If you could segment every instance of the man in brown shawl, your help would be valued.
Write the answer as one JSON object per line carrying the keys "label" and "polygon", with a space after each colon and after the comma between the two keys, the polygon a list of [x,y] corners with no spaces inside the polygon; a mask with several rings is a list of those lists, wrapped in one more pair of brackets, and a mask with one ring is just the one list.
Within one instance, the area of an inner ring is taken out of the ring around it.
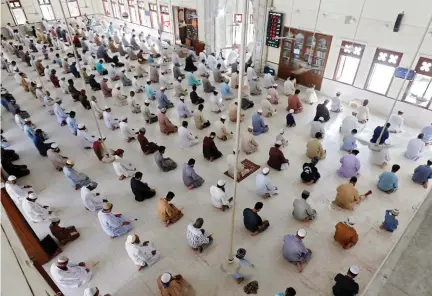
{"label": "man in brown shawl", "polygon": [[145,155],[151,154],[158,150],[159,146],[155,143],[153,142],[149,142],[145,135],[146,131],[146,129],[145,128],[141,128],[137,137],[139,144],[140,142],[141,149]]}
{"label": "man in brown shawl", "polygon": [[58,240],[61,245],[65,245],[70,242],[76,240],[80,235],[79,233],[74,226],[63,227],[59,226],[60,220],[59,218],[53,218],[49,227],[51,232],[54,237],[58,239]]}

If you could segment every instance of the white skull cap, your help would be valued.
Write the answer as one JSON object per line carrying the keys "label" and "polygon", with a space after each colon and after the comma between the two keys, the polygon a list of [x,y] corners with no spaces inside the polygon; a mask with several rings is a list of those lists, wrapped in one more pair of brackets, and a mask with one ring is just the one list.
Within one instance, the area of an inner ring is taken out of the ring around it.
{"label": "white skull cap", "polygon": [[266,174],[269,173],[269,169],[270,168],[266,167],[264,168],[263,168],[262,172],[264,173],[262,174]]}
{"label": "white skull cap", "polygon": [[217,183],[218,186],[224,186],[226,184],[225,180],[219,180]]}
{"label": "white skull cap", "polygon": [[54,149],[58,148],[58,144],[56,143],[52,143],[50,147],[53,149]]}
{"label": "white skull cap", "polygon": [[358,266],[354,265],[353,265],[351,266],[350,266],[349,270],[352,274],[357,275],[358,275],[360,271]]}
{"label": "white skull cap", "polygon": [[298,236],[303,238],[305,237],[307,233],[305,229],[299,229],[297,232],[297,234]]}
{"label": "white skull cap", "polygon": [[13,181],[17,179],[16,176],[12,175],[11,174],[8,178],[8,181]]}
{"label": "white skull cap", "polygon": [[169,281],[170,281],[172,277],[170,273],[163,273],[161,277],[161,282],[165,284],[169,283]]}

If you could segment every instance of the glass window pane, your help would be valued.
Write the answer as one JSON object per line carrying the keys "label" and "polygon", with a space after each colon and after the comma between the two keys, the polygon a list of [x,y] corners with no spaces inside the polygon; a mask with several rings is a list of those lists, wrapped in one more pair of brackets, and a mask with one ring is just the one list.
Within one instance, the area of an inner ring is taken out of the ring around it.
{"label": "glass window pane", "polygon": [[71,2],[67,2],[71,17],[76,17],[81,15],[80,12],[79,8],[78,3],[77,1],[73,1]]}
{"label": "glass window pane", "polygon": [[119,12],[119,8],[117,3],[112,3],[113,14],[114,18],[120,18]]}
{"label": "glass window pane", "polygon": [[377,64],[374,64],[372,72],[369,79],[367,89],[371,91],[385,95],[386,95],[388,89],[392,80],[394,73],[395,69],[396,68],[382,64],[375,63]]}
{"label": "glass window pane", "polygon": [[20,25],[25,24],[27,20],[24,12],[22,8],[15,8],[11,10],[15,18],[17,24]]}
{"label": "glass window pane", "polygon": [[431,99],[432,95],[432,84],[431,82],[432,78],[421,74],[416,74],[416,75],[411,85],[408,93],[404,100],[411,103],[424,107],[426,107]]}
{"label": "glass window pane", "polygon": [[360,59],[349,56],[341,55],[337,70],[335,79],[338,81],[352,85],[354,81],[360,61]]}
{"label": "glass window pane", "polygon": [[138,21],[135,7],[131,6],[129,7],[130,9],[130,18],[131,22],[136,23],[138,23]]}
{"label": "glass window pane", "polygon": [[49,20],[54,20],[55,18],[55,16],[51,5],[42,5],[40,6],[42,14],[44,18],[44,19]]}
{"label": "glass window pane", "polygon": [[159,29],[158,19],[157,12],[153,11],[150,11],[150,13],[152,24],[152,28],[157,29]]}

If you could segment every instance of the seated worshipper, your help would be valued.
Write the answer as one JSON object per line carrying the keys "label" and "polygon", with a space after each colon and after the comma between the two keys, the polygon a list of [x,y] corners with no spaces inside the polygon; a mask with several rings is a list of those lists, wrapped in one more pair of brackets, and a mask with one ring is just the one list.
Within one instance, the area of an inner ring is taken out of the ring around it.
{"label": "seated worshipper", "polygon": [[154,155],[155,161],[157,165],[163,172],[167,172],[173,170],[177,167],[177,164],[170,158],[166,158],[162,155],[165,153],[166,147],[164,146],[159,146],[158,152],[157,150]]}
{"label": "seated worshipper", "polygon": [[319,161],[318,157],[314,157],[311,161],[310,163],[304,163],[302,172],[300,176],[303,183],[307,185],[311,185],[317,182],[320,178],[320,172],[319,174],[317,167],[316,169],[316,165]]}
{"label": "seated worshipper", "polygon": [[81,188],[81,198],[85,208],[93,213],[102,209],[105,202],[109,202],[107,200],[102,198],[100,194],[92,192],[93,188],[90,186],[85,186]]}
{"label": "seated worshipper", "polygon": [[191,73],[197,71],[197,67],[194,64],[193,55],[190,54],[186,57],[185,62],[185,66],[184,70]]}
{"label": "seated worshipper", "polygon": [[357,113],[357,111],[353,111],[352,114],[345,117],[341,124],[340,131],[343,135],[349,135],[352,131],[353,129],[357,129],[358,127],[358,121],[356,117]]}
{"label": "seated worshipper", "polygon": [[35,64],[36,71],[37,71],[40,76],[45,76],[44,71],[45,69],[43,65],[42,64],[42,60],[40,59],[38,59]]}
{"label": "seated worshipper", "polygon": [[310,135],[312,138],[315,137],[316,133],[320,132],[324,137],[325,134],[324,119],[325,118],[321,117],[317,120],[319,121],[312,121],[311,124],[311,131]]}
{"label": "seated worshipper", "polygon": [[123,57],[127,55],[127,53],[125,49],[125,47],[122,43],[121,41],[119,44],[118,42],[118,50],[120,51],[118,51],[120,55],[121,56]]}
{"label": "seated worshipper", "polygon": [[[181,83],[183,79],[181,78],[183,77],[179,77],[174,83],[174,96],[177,97],[186,96],[188,93],[187,89],[183,88],[182,84]],[[193,102],[192,99],[192,93],[191,96],[190,94],[192,103]],[[196,97],[198,97],[198,96],[195,92]],[[196,86],[193,87],[195,87],[195,91],[196,91]]]}
{"label": "seated worshipper", "polygon": [[84,186],[88,186],[91,185],[91,187],[95,188],[97,187],[97,183],[91,180],[86,174],[77,172],[74,168],[73,170],[74,162],[70,159],[66,160],[66,164],[63,168],[63,172],[65,176],[74,188],[77,190]]}
{"label": "seated worshipper", "polygon": [[382,229],[390,232],[394,232],[397,229],[398,225],[398,221],[396,217],[399,215],[399,211],[398,209],[394,209],[392,210],[386,210],[385,219],[381,226],[379,227]]}
{"label": "seated worshipper", "polygon": [[159,83],[159,73],[155,65],[151,65],[150,68],[150,78],[149,80],[153,83]]}
{"label": "seated worshipper", "polygon": [[246,73],[247,71],[247,80],[249,81],[254,80],[258,80],[258,77],[255,70],[254,69],[254,65],[250,65],[252,66],[248,67]]}
{"label": "seated worshipper", "polygon": [[127,41],[126,33],[123,33],[122,40],[121,40],[123,44],[125,47],[129,47],[131,46],[128,40]]}
{"label": "seated worshipper", "polygon": [[265,117],[269,117],[273,116],[276,112],[276,109],[274,109],[269,101],[269,96],[267,96],[267,99],[262,100],[261,103],[261,110],[263,110],[263,114]]}
{"label": "seated worshipper", "polygon": [[338,222],[335,226],[336,231],[335,229],[334,239],[345,249],[349,249],[355,245],[358,241],[358,234],[356,230],[353,226],[355,225],[355,219],[353,216],[349,216],[344,222]]}
{"label": "seated worshipper", "polygon": [[270,73],[266,73],[265,75],[264,73],[263,83],[263,87],[267,89],[272,88],[275,83],[276,85],[274,78],[274,74]]}
{"label": "seated worshipper", "polygon": [[148,79],[146,87],[145,88],[146,95],[149,100],[155,100],[156,93],[153,89],[151,85],[151,81],[149,80]]}
{"label": "seated worshipper", "polygon": [[135,93],[134,91],[130,91],[130,95],[127,100],[132,112],[132,113],[137,114],[137,113],[141,113],[141,106],[136,102],[135,97]]}
{"label": "seated worshipper", "polygon": [[286,148],[284,147],[288,146],[288,140],[285,139],[283,135],[284,133],[284,129],[282,129],[278,132],[280,133],[276,136],[276,141],[280,141],[282,144],[282,148]]}
{"label": "seated worshipper", "polygon": [[203,114],[202,110],[203,111],[204,106],[203,104],[199,104],[197,110],[195,110],[194,115],[194,121],[197,129],[201,129],[200,130],[209,126],[210,126],[210,122],[204,118]]}
{"label": "seated worshipper", "polygon": [[357,148],[356,140],[355,136],[357,133],[357,129],[353,129],[349,135],[345,135],[343,138],[343,144],[340,149],[344,151],[348,151],[349,152],[352,150]]}
{"label": "seated worshipper", "polygon": [[262,218],[258,215],[258,212],[262,209],[263,205],[263,203],[261,202],[257,202],[254,207],[253,209],[248,208],[244,209],[243,213],[243,217],[245,228],[251,232],[251,236],[255,236],[262,232],[264,232],[270,225],[268,220],[264,220],[263,222]]}
{"label": "seated worshipper", "polygon": [[140,47],[137,42],[135,38],[135,35],[132,35],[131,38],[131,42],[130,42],[132,50],[140,50]]}
{"label": "seated worshipper", "polygon": [[303,108],[302,104],[298,96],[300,92],[301,91],[297,89],[294,94],[288,96],[288,105],[286,109],[288,111],[292,109],[294,110],[294,113],[298,113],[302,112]]}
{"label": "seated worshipper", "polygon": [[175,195],[173,192],[169,191],[166,196],[167,197],[159,199],[157,206],[157,209],[159,216],[167,228],[169,224],[177,223],[176,222],[183,217],[183,213],[180,211],[183,209],[179,209],[174,205],[171,202]]}
{"label": "seated worshipper", "polygon": [[289,165],[289,160],[285,158],[283,153],[280,149],[281,145],[282,147],[282,142],[278,141],[276,141],[273,148],[272,146],[269,151],[269,160],[267,161],[267,165],[274,169],[278,170],[278,171],[287,169]]}
{"label": "seated worshipper", "polygon": [[90,75],[89,76],[89,84],[92,90],[95,91],[101,90],[101,83],[100,83],[95,80],[95,76],[96,75],[92,74]]}
{"label": "seated worshipper", "polygon": [[[378,126],[374,129],[373,136],[369,142],[375,144],[380,136],[382,131],[383,131],[379,144],[382,145],[389,137],[389,132],[388,130],[391,125],[389,124],[391,123],[387,123],[385,127],[381,126]],[[384,128],[384,132],[383,130]]]}
{"label": "seated worshipper", "polygon": [[243,133],[241,141],[241,146],[244,152],[248,155],[253,153],[257,151],[259,146],[258,143],[252,133],[253,129],[252,126],[249,126],[245,132]]}
{"label": "seated worshipper", "polygon": [[405,157],[411,160],[417,161],[422,155],[426,145],[423,140],[424,134],[420,133],[417,138],[411,139],[408,143],[406,152],[404,154]]}
{"label": "seated worshipper", "polygon": [[52,217],[53,210],[48,207],[49,206],[44,206],[40,204],[36,201],[38,197],[35,193],[30,193],[27,197],[27,198],[22,200],[22,209],[26,217],[35,223],[49,221]]}
{"label": "seated worshipper", "polygon": [[330,111],[338,113],[342,111],[341,105],[341,101],[340,97],[341,93],[339,92],[337,92],[335,97],[333,97],[331,98],[332,102],[331,101]]}
{"label": "seated worshipper", "polygon": [[197,68],[197,72],[200,77],[209,77],[209,74],[205,65],[205,61],[204,59],[198,64]]}
{"label": "seated worshipper", "polygon": [[169,81],[169,80],[166,74],[167,74],[167,72],[163,70],[162,70],[159,77],[159,81],[160,85],[164,87],[164,88],[169,90],[173,88],[173,83]]}
{"label": "seated worshipper", "polygon": [[161,87],[159,92],[156,95],[156,96],[158,103],[158,108],[160,109],[164,109],[162,108],[168,109],[174,107],[174,104],[170,101],[165,93],[165,90],[167,90],[163,87]]}
{"label": "seated worshipper", "polygon": [[257,136],[268,131],[269,129],[268,125],[265,124],[262,114],[263,114],[263,110],[259,109],[252,117],[252,123],[253,131],[253,135]]}
{"label": "seated worshipper", "polygon": [[399,133],[403,132],[404,121],[403,116],[402,118],[403,112],[399,110],[397,114],[392,114],[389,119],[389,122],[391,125],[389,129],[389,132],[394,133]]}
{"label": "seated worshipper", "polygon": [[369,191],[361,196],[355,186],[357,182],[357,177],[351,177],[349,183],[343,184],[338,186],[336,190],[337,192],[336,199],[332,203],[335,205],[348,210],[354,210],[354,204],[358,204],[373,192]]}
{"label": "seated worshipper", "polygon": [[349,154],[344,155],[340,160],[341,166],[339,170],[337,172],[339,176],[346,178],[351,178],[351,177],[359,175],[359,171],[361,166],[360,161],[357,157],[359,153],[359,151],[355,149],[349,152]]}
{"label": "seated worshipper", "polygon": [[158,121],[158,119],[157,115],[151,112],[150,109],[149,104],[150,106],[150,102],[147,98],[144,102],[144,105],[141,107],[143,116],[146,123],[150,124]]}
{"label": "seated worshipper", "polygon": [[215,132],[211,132],[209,136],[205,136],[203,140],[203,157],[212,162],[213,161],[221,157],[222,153],[218,150],[214,142],[214,137],[215,139],[216,134]]}
{"label": "seated worshipper", "polygon": [[294,109],[290,109],[286,117],[286,123],[287,127],[294,127],[296,126],[296,122],[293,114],[295,113]]}
{"label": "seated worshipper", "polygon": [[268,99],[271,104],[278,104],[280,98],[279,94],[277,90],[277,84],[275,84],[270,88],[269,88],[267,92],[270,97]]}
{"label": "seated worshipper", "polygon": [[424,134],[423,140],[427,146],[432,144],[432,123],[431,125],[425,126],[421,131],[422,134]]}
{"label": "seated worshipper", "polygon": [[56,170],[61,171],[65,165],[68,158],[59,154],[60,150],[57,143],[52,143],[50,148],[52,149],[47,150],[47,156],[48,158],[51,162]]}
{"label": "seated worshipper", "polygon": [[101,89],[103,94],[105,98],[112,97],[112,93],[113,89],[109,87],[107,83],[108,79],[108,78],[105,77],[101,80],[100,85],[100,89]]}
{"label": "seated worshipper", "polygon": [[241,98],[241,106],[242,110],[246,110],[253,107],[254,106],[254,102],[253,101],[249,99],[249,97],[246,93],[242,91]]}
{"label": "seated worshipper", "polygon": [[171,122],[166,115],[166,109],[164,108],[162,108],[157,116],[159,118],[158,119],[160,130],[163,134],[168,135],[172,133],[176,133],[178,131],[178,127],[175,125],[171,123]]}
{"label": "seated worshipper", "polygon": [[245,166],[238,160],[237,165],[236,162],[236,155],[235,157],[236,152],[237,151],[233,150],[233,153],[229,155],[228,154],[227,161],[228,165],[228,169],[227,171],[228,175],[234,178],[235,173],[235,169],[237,166],[237,179],[239,179],[244,176],[250,172],[250,170],[245,168]]}
{"label": "seated worshipper", "polygon": [[128,105],[127,98],[127,96],[122,93],[121,87],[119,83],[115,85],[115,87],[112,92],[112,96],[115,98],[115,102],[114,104],[119,107],[125,106]]}
{"label": "seated worshipper", "polygon": [[138,60],[137,54],[134,52],[132,48],[129,47],[126,49],[127,53],[128,58],[129,56],[130,61],[134,61]]}
{"label": "seated worshipper", "polygon": [[231,206],[231,202],[233,201],[233,197],[229,198],[226,192],[225,185],[227,183],[223,180],[219,180],[216,185],[217,186],[213,185],[210,187],[210,193],[213,206],[223,211],[230,208]]}
{"label": "seated worshipper", "polygon": [[192,249],[201,253],[203,252],[204,247],[208,247],[213,241],[213,239],[211,235],[207,236],[204,235],[205,231],[202,227],[204,222],[204,218],[198,218],[192,225],[192,223],[187,226],[187,231],[186,235],[188,243],[188,244]]}
{"label": "seated worshipper", "polygon": [[258,82],[255,80],[250,80],[249,82],[248,80],[249,88],[249,92],[251,96],[260,95],[261,95],[262,91],[262,89],[258,86]]}
{"label": "seated worshipper", "polygon": [[147,60],[144,56],[144,52],[143,50],[139,50],[138,54],[137,52],[138,63],[140,64],[144,64],[148,61]]}
{"label": "seated worshipper", "polygon": [[217,68],[213,70],[213,78],[215,82],[220,83],[224,82],[227,83],[229,82],[229,80],[225,78],[222,74],[221,68],[221,64],[219,64],[215,67]]}
{"label": "seated worshipper", "polygon": [[103,231],[112,238],[118,237],[125,234],[129,232],[132,228],[131,222],[125,219],[122,214],[113,214],[112,212],[113,204],[106,202],[108,203],[104,203],[102,210],[98,212],[98,218],[101,225]]}
{"label": "seated worshipper", "polygon": [[357,109],[357,119],[359,123],[364,124],[368,122],[369,120],[370,114],[369,109],[367,106],[369,102],[370,101],[366,99],[365,101],[364,99],[362,106],[359,106]]}
{"label": "seated worshipper", "polygon": [[325,122],[329,121],[330,119],[330,115],[327,105],[329,102],[330,101],[326,99],[322,104],[318,104],[316,110],[316,114],[314,118],[314,121],[319,121],[317,120],[321,117],[323,117]]}
{"label": "seated worshipper", "polygon": [[384,168],[388,163],[391,160],[390,155],[390,151],[389,147],[391,142],[388,138],[384,143],[383,145],[374,145],[369,147],[371,151],[371,159],[372,163],[380,167],[380,168]]}
{"label": "seated worshipper", "polygon": [[189,108],[184,102],[185,98],[186,97],[182,96],[179,99],[178,103],[177,101],[177,112],[179,117],[182,118],[187,118],[192,116],[193,114],[193,113]]}
{"label": "seated worshipper", "polygon": [[123,180],[134,175],[135,175],[136,169],[137,168],[133,167],[131,163],[127,163],[123,160],[124,150],[120,149],[117,149],[114,154],[114,162],[112,163],[116,174],[119,178],[119,180]]}
{"label": "seated worshipper", "polygon": [[315,85],[314,84],[310,84],[306,89],[305,94],[305,99],[304,97],[305,102],[311,105],[317,102],[318,102],[318,98],[316,94],[315,87]]}
{"label": "seated worshipper", "polygon": [[133,129],[131,129],[128,124],[128,120],[127,117],[123,116],[124,117],[120,118],[119,128],[120,128],[121,135],[128,143],[135,139],[135,135],[138,133]]}
{"label": "seated worshipper", "polygon": [[315,138],[311,139],[307,142],[307,149],[306,154],[311,160],[315,157],[317,157],[321,160],[325,159],[326,157],[326,150],[324,150],[321,141],[323,137],[321,133],[319,132],[315,134]]}
{"label": "seated worshipper", "polygon": [[225,122],[227,118],[225,115],[220,116],[220,120],[215,122],[214,125],[216,131],[216,135],[220,140],[225,141],[232,138],[233,137],[233,133],[229,131],[228,130],[226,126]]}
{"label": "seated worshipper", "polygon": [[141,202],[145,200],[153,197],[156,193],[155,189],[150,188],[147,183],[143,183],[141,180],[143,175],[141,172],[136,172],[131,180],[130,185],[131,185],[131,189],[135,197],[135,200]]}
{"label": "seated worshipper", "polygon": [[111,108],[110,108],[107,106],[106,105],[103,112],[103,116],[104,122],[107,128],[113,130],[119,128],[119,122],[117,118],[112,118],[111,113]]}
{"label": "seated worshipper", "polygon": [[150,266],[154,264],[160,257],[160,253],[155,250],[151,244],[147,241],[141,243],[138,235],[134,234],[132,235],[128,235],[125,245],[126,250],[130,258],[137,267],[138,265],[138,271],[139,271],[146,266]]}
{"label": "seated worshipper", "polygon": [[108,40],[108,47],[112,53],[114,53],[119,52],[119,48],[115,45],[114,39],[113,41],[112,37],[109,37]]}
{"label": "seated worshipper", "polygon": [[62,101],[60,100],[56,100],[53,109],[55,115],[58,123],[62,126],[66,125],[66,119],[68,118],[67,114],[69,113],[64,112],[64,110],[61,106]]}
{"label": "seated worshipper", "polygon": [[81,262],[77,264],[69,262],[69,258],[63,255],[57,258],[57,262],[52,264],[50,268],[50,272],[52,278],[56,284],[63,288],[77,288],[82,286],[88,283],[92,277],[92,273],[89,268],[87,268],[85,263]]}
{"label": "seated worshipper", "polygon": [[176,296],[187,295],[189,290],[191,290],[190,285],[180,274],[173,276],[169,273],[165,272],[165,273],[158,277],[157,279],[157,283],[160,293],[161,296]]}
{"label": "seated worshipper", "polygon": [[74,76],[76,78],[81,78],[81,76],[77,68],[75,60],[70,66],[70,71]]}
{"label": "seated worshipper", "polygon": [[103,60],[101,59],[100,58],[99,62],[96,63],[95,68],[96,66],[96,71],[101,75],[107,75],[108,73],[108,72],[103,66]]}
{"label": "seated worshipper", "polygon": [[221,95],[224,100],[229,100],[233,99],[233,94],[230,87],[229,86],[226,82],[222,82],[220,85],[220,89]]}
{"label": "seated worshipper", "polygon": [[180,144],[180,148],[187,148],[195,145],[199,143],[199,141],[198,136],[193,136],[189,131],[187,128],[188,128],[188,122],[186,121],[182,121],[182,126],[178,129],[178,133]]}
{"label": "seated worshipper", "polygon": [[302,199],[298,198],[294,200],[293,205],[293,210],[292,214],[295,219],[299,221],[302,221],[307,222],[315,219],[317,215],[317,212],[307,203],[307,199],[308,199],[310,195],[310,191],[304,190],[301,195]]}
{"label": "seated worshipper", "polygon": [[120,80],[120,76],[117,71],[115,65],[116,64],[111,64],[109,67],[108,71],[108,75],[109,77],[112,81],[116,81]]}
{"label": "seated worshipper", "polygon": [[76,136],[77,134],[78,125],[75,118],[76,114],[74,111],[70,111],[69,114],[69,115],[66,119],[66,121],[67,125],[72,133],[73,134]]}
{"label": "seated worshipper", "polygon": [[62,64],[62,68],[64,69],[63,73],[66,74],[70,73],[70,66],[68,62],[68,58],[66,57],[65,57],[63,62]]}
{"label": "seated worshipper", "polygon": [[[6,191],[12,199],[17,205],[20,205],[21,203],[29,194],[34,192],[34,190],[31,186],[27,185],[23,186],[24,185],[18,185],[16,179],[17,181],[17,177],[13,175],[9,175],[9,176],[5,184],[5,189]],[[3,154],[2,157],[3,159]]]}
{"label": "seated worshipper", "polygon": [[284,94],[288,96],[294,94],[295,90],[296,79],[292,76],[284,82]]}
{"label": "seated worshipper", "polygon": [[256,193],[260,196],[266,199],[278,194],[277,190],[279,189],[274,185],[269,182],[268,177],[269,172],[269,168],[265,167],[260,174],[257,174],[256,179]]}
{"label": "seated worshipper", "polygon": [[303,240],[306,236],[307,233],[305,229],[299,229],[295,235],[290,235],[292,234],[285,235],[283,239],[284,243],[282,252],[285,259],[291,263],[296,265],[299,272],[302,272],[305,264],[310,260],[312,255],[312,251],[304,246]]}
{"label": "seated worshipper", "polygon": [[[235,102],[231,104],[229,111],[229,117],[230,121],[235,122],[237,121],[237,117],[238,103],[236,100]],[[245,114],[241,111],[240,112],[240,122],[243,122]]]}
{"label": "seated worshipper", "polygon": [[71,95],[74,102],[79,101],[79,97],[80,93],[75,87],[74,85],[74,81],[71,79],[69,79],[68,82],[68,91]]}
{"label": "seated worshipper", "polygon": [[203,178],[198,175],[195,171],[194,167],[195,163],[195,159],[191,158],[192,159],[189,159],[188,163],[183,165],[182,176],[183,182],[185,185],[189,190],[200,187],[205,182]]}
{"label": "seated worshipper", "polygon": [[155,143],[153,142],[149,142],[145,135],[146,131],[146,129],[144,128],[140,128],[139,131],[139,135],[138,133],[137,139],[140,145],[142,152],[146,155],[151,154],[157,151],[159,146]]}
{"label": "seated worshipper", "polygon": [[341,296],[356,295],[359,293],[359,285],[355,282],[354,278],[359,274],[359,269],[357,266],[353,265],[348,269],[347,275],[343,275],[339,273],[338,273],[334,279],[336,283],[335,284],[332,289],[333,293],[333,295],[337,296]]}
{"label": "seated worshipper", "polygon": [[185,77],[185,75],[181,72],[180,67],[180,65],[179,64],[175,64],[173,67],[173,74],[175,79],[179,79],[177,78],[182,77],[183,80]]}
{"label": "seated worshipper", "polygon": [[426,189],[428,188],[428,180],[432,178],[432,158],[430,159],[429,159],[425,165],[421,165],[416,168],[412,177],[413,182],[414,182],[421,185]]}
{"label": "seated worshipper", "polygon": [[89,110],[91,109],[91,106],[86,94],[86,91],[83,89],[81,89],[79,93],[79,94],[78,98],[80,102],[84,109]]}
{"label": "seated worshipper", "polygon": [[225,107],[223,103],[222,102],[222,98],[219,96],[217,91],[214,91],[210,99],[211,107],[211,111],[215,113],[219,113],[225,110]]}
{"label": "seated worshipper", "polygon": [[193,73],[194,72],[188,72],[186,73],[186,77],[188,84],[188,86],[192,86],[194,85],[199,86],[201,85],[201,81],[197,79]]}
{"label": "seated worshipper", "polygon": [[229,86],[234,89],[238,89],[239,87],[239,71],[236,71],[232,73],[231,76],[230,82]]}
{"label": "seated worshipper", "polygon": [[396,174],[396,173],[400,168],[400,166],[396,164],[395,163],[392,167],[391,172],[384,172],[379,176],[379,180],[377,186],[381,191],[383,191],[388,194],[392,193],[397,191],[398,187],[398,178]]}
{"label": "seated worshipper", "polygon": [[75,240],[81,236],[74,226],[63,227],[59,226],[60,220],[60,219],[56,217],[51,219],[51,223],[49,227],[50,230],[52,235],[59,241],[60,245],[66,245],[66,244]]}

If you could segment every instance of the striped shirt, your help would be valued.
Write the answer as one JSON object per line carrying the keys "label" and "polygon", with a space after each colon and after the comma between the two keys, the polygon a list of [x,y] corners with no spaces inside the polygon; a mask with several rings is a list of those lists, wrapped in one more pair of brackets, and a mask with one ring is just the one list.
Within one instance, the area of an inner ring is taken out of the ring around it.
{"label": "striped shirt", "polygon": [[202,233],[200,229],[194,227],[192,223],[187,226],[187,239],[189,246],[193,248],[197,248],[203,245],[204,244],[208,244],[209,242],[209,238],[208,238]]}

